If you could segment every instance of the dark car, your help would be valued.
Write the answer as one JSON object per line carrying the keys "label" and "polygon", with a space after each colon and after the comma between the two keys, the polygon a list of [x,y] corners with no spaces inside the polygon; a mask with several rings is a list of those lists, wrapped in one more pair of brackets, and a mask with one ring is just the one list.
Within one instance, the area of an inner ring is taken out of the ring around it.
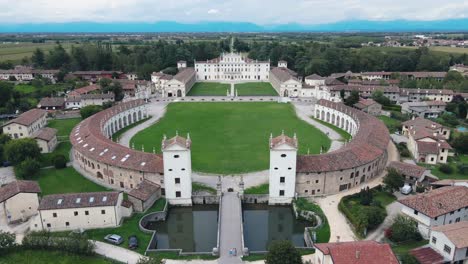
{"label": "dark car", "polygon": [[128,245],[129,249],[136,249],[138,246],[138,240],[136,236],[134,235],[133,235],[128,238]]}

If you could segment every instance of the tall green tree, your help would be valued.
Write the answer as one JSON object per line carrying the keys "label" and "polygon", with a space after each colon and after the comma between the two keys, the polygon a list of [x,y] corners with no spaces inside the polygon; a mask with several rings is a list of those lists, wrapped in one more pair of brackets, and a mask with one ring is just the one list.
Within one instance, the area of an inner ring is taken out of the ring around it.
{"label": "tall green tree", "polygon": [[302,261],[300,253],[290,241],[283,240],[281,241],[273,241],[268,248],[268,252],[265,259],[265,264],[302,264]]}
{"label": "tall green tree", "polygon": [[39,67],[40,68],[44,66],[45,64],[45,55],[41,48],[36,48],[36,49],[33,53],[32,58],[31,56],[31,61],[35,67]]}
{"label": "tall green tree", "polygon": [[38,159],[40,156],[40,149],[37,143],[34,139],[30,138],[24,138],[22,139],[17,139],[9,141],[5,144],[5,148],[4,150],[6,159],[14,164],[19,163],[27,159]]}
{"label": "tall green tree", "polygon": [[345,99],[345,104],[349,106],[353,106],[355,104],[359,102],[359,97],[360,99],[359,92],[357,90],[353,90],[348,97],[348,98]]}
{"label": "tall green tree", "polygon": [[383,182],[386,186],[388,188],[392,191],[397,190],[399,190],[399,188],[403,187],[404,183],[404,177],[396,170],[392,168],[389,168],[387,172],[387,175],[384,177]]}

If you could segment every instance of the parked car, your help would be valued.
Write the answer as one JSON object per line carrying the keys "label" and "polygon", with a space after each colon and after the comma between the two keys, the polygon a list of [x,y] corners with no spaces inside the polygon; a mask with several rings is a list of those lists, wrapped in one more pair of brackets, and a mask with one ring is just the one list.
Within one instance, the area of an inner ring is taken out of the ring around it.
{"label": "parked car", "polygon": [[412,187],[409,185],[404,185],[401,189],[401,193],[407,195],[411,193],[412,191]]}
{"label": "parked car", "polygon": [[109,234],[105,236],[104,240],[105,240],[110,243],[117,245],[118,245],[122,244],[124,240],[121,236],[114,234]]}
{"label": "parked car", "polygon": [[134,235],[133,235],[128,238],[128,245],[129,249],[136,249],[138,246],[138,240],[136,236]]}

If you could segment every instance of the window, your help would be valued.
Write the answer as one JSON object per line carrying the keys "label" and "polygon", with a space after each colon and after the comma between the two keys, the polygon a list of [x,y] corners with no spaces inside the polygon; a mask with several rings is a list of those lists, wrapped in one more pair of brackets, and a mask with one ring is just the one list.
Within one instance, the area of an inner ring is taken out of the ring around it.
{"label": "window", "polygon": [[437,238],[433,236],[431,242],[434,244],[436,244],[437,240]]}
{"label": "window", "polygon": [[460,222],[460,217],[456,218],[455,222],[457,223]]}
{"label": "window", "polygon": [[319,183],[319,180],[316,180],[316,183]]}
{"label": "window", "polygon": [[70,225],[69,222],[67,222],[64,224],[68,227]]}
{"label": "window", "polygon": [[174,158],[179,158],[181,156],[177,155],[174,155]]}
{"label": "window", "polygon": [[283,158],[287,156],[286,154],[281,154],[282,159]]}
{"label": "window", "polygon": [[447,254],[451,254],[451,248],[449,246],[445,245],[444,246],[444,252],[449,253]]}
{"label": "window", "polygon": [[89,211],[85,211],[85,215],[89,215]]}
{"label": "window", "polygon": [[74,214],[74,216],[78,216],[78,211],[75,211]]}
{"label": "window", "polygon": [[418,211],[416,210],[414,210],[414,214],[417,215],[418,215]]}
{"label": "window", "polygon": [[181,197],[181,192],[180,191],[176,191],[176,197]]}
{"label": "window", "polygon": [[278,170],[278,167],[275,167],[274,170]]}
{"label": "window", "polygon": [[51,226],[50,222],[49,224],[48,222],[47,227],[50,228]]}
{"label": "window", "polygon": [[106,213],[105,210],[101,210],[101,214],[105,215],[104,214]]}
{"label": "window", "polygon": [[454,211],[450,212],[450,215],[453,215],[454,213]]}
{"label": "window", "polygon": [[175,178],[175,184],[180,184],[180,178]]}
{"label": "window", "polygon": [[122,182],[120,182],[120,187],[123,188],[124,188],[124,183]]}
{"label": "window", "polygon": [[57,218],[57,213],[53,213],[53,217],[56,218]]}
{"label": "window", "polygon": [[279,192],[279,196],[284,196],[284,190],[280,190]]}

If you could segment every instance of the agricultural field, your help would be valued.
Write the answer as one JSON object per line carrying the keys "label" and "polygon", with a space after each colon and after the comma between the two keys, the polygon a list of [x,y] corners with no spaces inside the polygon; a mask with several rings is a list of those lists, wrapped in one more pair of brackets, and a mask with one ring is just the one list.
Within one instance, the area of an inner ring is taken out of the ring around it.
{"label": "agricultural field", "polygon": [[[0,44],[0,61],[6,61],[10,60],[15,62],[19,61],[25,57],[31,57],[33,53],[36,48],[41,48],[44,52],[48,53],[48,51],[52,50],[56,45],[56,43],[41,43],[21,42],[17,44],[14,43]],[[72,45],[76,45],[78,44],[65,43],[60,44],[63,46],[65,50],[70,51]]]}
{"label": "agricultural field", "polygon": [[229,84],[212,82],[198,82],[197,84],[196,82],[187,95],[190,96],[225,96],[227,95],[227,91],[231,89]]}
{"label": "agricultural field", "polygon": [[247,83],[235,84],[235,88],[238,94],[238,96],[276,96],[278,95],[276,91],[269,82],[250,82],[252,83]]}
{"label": "agricultural field", "polygon": [[202,172],[228,174],[267,170],[269,162],[269,138],[271,132],[275,136],[279,135],[283,129],[285,134],[292,136],[296,131],[299,142],[299,153],[319,153],[322,146],[326,151],[330,146],[330,139],[316,128],[299,119],[296,115],[292,104],[264,103],[175,103],[168,105],[166,114],[159,122],[146,129],[139,132],[132,138],[131,142],[139,150],[143,144],[147,152],[152,152],[153,146],[158,153],[161,149],[160,141],[165,133],[170,138],[178,131],[179,135],[185,136],[189,133],[192,140],[192,165],[194,170]]}

